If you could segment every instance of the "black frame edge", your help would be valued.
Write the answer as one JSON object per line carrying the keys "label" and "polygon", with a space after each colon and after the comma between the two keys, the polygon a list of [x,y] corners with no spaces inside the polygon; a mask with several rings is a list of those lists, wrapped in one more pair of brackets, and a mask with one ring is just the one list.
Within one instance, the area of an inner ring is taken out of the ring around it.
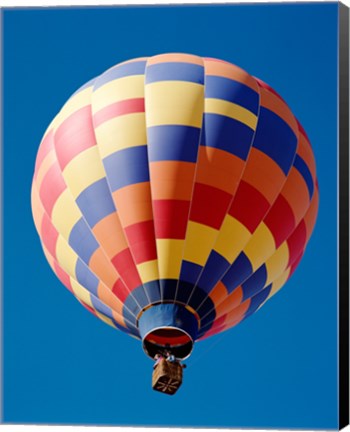
{"label": "black frame edge", "polygon": [[338,48],[339,76],[339,298],[339,394],[339,429],[346,427],[349,423],[349,8],[345,5],[339,2],[339,44]]}

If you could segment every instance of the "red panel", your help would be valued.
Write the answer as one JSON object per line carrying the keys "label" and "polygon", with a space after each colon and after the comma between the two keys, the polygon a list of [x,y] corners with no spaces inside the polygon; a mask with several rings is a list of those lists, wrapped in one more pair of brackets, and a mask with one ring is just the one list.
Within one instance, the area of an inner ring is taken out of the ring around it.
{"label": "red panel", "polygon": [[155,231],[156,238],[161,239],[184,239],[186,234],[186,230],[189,213],[190,203],[189,201],[181,200],[153,200],[153,207]]}
{"label": "red panel", "polygon": [[50,219],[49,218],[45,213],[43,216],[41,228],[41,238],[46,248],[54,259],[56,259],[56,245],[58,236],[58,232],[57,231],[52,224]]}
{"label": "red panel", "polygon": [[119,116],[133,113],[144,112],[145,110],[144,102],[144,98],[136,98],[134,99],[129,99],[114,103],[110,105],[105,107],[96,113],[93,117],[93,121],[95,129],[101,124],[109,120]]}
{"label": "red panel", "polygon": [[69,275],[59,266],[57,262],[54,262],[54,266],[55,272],[57,276],[63,285],[66,286],[69,291],[73,292],[72,289]]}
{"label": "red panel", "polygon": [[66,189],[66,185],[63,178],[59,167],[56,162],[48,171],[43,179],[39,192],[40,198],[47,214],[51,216],[52,211],[53,207],[61,193]]}
{"label": "red panel", "polygon": [[90,105],[80,109],[71,115],[60,125],[56,131],[54,141],[55,139],[55,147],[58,161],[62,170],[75,156],[96,144],[95,136],[92,123],[91,112],[91,107]]}
{"label": "red panel", "polygon": [[229,211],[229,214],[239,220],[252,234],[263,219],[270,206],[269,202],[266,199],[259,191],[252,186],[242,180],[241,181],[234,200]]}
{"label": "red panel", "polygon": [[259,86],[272,93],[285,103],[284,99],[271,87],[266,83],[258,78],[254,77],[257,82],[258,82]]}
{"label": "red panel", "polygon": [[117,297],[120,301],[124,303],[126,299],[130,293],[127,289],[127,288],[121,279],[118,279],[113,286],[112,291]]}
{"label": "red panel", "polygon": [[298,257],[303,250],[306,244],[306,229],[304,220],[303,219],[298,226],[292,234],[288,239],[287,242],[289,250],[289,258],[288,267],[291,266]]}
{"label": "red panel", "polygon": [[216,330],[225,324],[225,319],[226,321],[227,315],[225,314],[223,315],[214,321],[213,326],[212,324],[211,330],[215,332]]}
{"label": "red panel", "polygon": [[113,265],[114,265],[122,279],[129,289],[132,290],[142,284],[129,249],[125,249],[125,250],[117,254],[112,260]]}
{"label": "red panel", "polygon": [[154,225],[153,220],[149,220],[151,221],[146,221],[137,223],[129,226],[124,229],[127,238],[135,261],[137,264],[148,261],[156,259],[157,255],[156,247],[155,242]]}
{"label": "red panel", "polygon": [[90,312],[94,315],[97,316],[96,313],[96,311],[91,307],[84,302],[82,300],[78,299],[81,304]]}
{"label": "red panel", "polygon": [[303,256],[304,252],[304,250],[296,259],[292,265],[290,269],[290,272],[288,278],[289,279],[292,275],[298,266]]}
{"label": "red panel", "polygon": [[208,185],[197,183],[195,185],[190,216],[190,220],[196,222],[209,226],[216,229],[219,229],[226,214],[232,199],[232,195],[217,188]]}
{"label": "red panel", "polygon": [[47,155],[53,147],[53,130],[51,129],[42,141],[39,148],[36,160],[35,168],[36,174],[43,160]]}
{"label": "red panel", "polygon": [[274,237],[277,249],[286,239],[290,233],[292,233],[295,226],[295,221],[293,212],[290,206],[285,198],[280,194],[272,207],[266,216],[264,220],[265,223],[272,233]]}

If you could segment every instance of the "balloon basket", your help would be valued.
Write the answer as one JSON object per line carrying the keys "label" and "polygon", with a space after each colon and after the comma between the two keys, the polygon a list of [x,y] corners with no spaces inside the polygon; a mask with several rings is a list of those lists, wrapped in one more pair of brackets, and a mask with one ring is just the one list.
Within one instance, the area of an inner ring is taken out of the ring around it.
{"label": "balloon basket", "polygon": [[181,386],[183,373],[181,364],[177,363],[173,363],[166,361],[164,358],[155,368],[153,372],[152,379],[152,386],[154,390],[167,394],[171,395],[175,394],[179,387]]}

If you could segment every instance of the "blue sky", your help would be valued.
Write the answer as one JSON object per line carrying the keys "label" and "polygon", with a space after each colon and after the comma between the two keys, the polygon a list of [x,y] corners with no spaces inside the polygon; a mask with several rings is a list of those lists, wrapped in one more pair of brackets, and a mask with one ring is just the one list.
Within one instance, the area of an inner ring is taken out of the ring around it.
{"label": "blue sky", "polygon": [[[152,425],[163,425],[253,428],[337,428],[337,224],[337,3],[309,4],[160,7],[10,9],[4,11],[3,20],[4,97],[3,166],[4,189],[3,362],[3,420],[10,423]],[[55,277],[45,260],[32,220],[30,206],[30,189],[36,152],[46,127],[68,97],[82,84],[118,62],[134,57],[155,55],[164,52],[184,52],[231,61],[267,82],[281,94],[306,129],[315,151],[320,189],[320,209],[315,231],[301,264],[287,285],[256,314],[232,330],[197,344],[186,368],[183,386],[175,396],[167,397],[151,390],[152,363],[143,353],[139,342],[109,327],[84,310]]]}

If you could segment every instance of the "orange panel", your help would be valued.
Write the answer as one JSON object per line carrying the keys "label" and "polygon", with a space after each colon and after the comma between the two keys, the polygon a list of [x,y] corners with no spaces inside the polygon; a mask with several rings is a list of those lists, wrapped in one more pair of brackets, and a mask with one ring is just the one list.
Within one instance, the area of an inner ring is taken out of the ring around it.
{"label": "orange panel", "polygon": [[307,232],[307,236],[306,243],[308,242],[312,233],[315,224],[318,211],[319,198],[319,194],[318,187],[317,187],[314,194],[309,208],[306,214],[304,219],[306,227]]}
{"label": "orange panel", "polygon": [[297,225],[304,215],[309,205],[309,194],[307,186],[302,176],[296,168],[292,167],[290,172],[281,192],[281,194],[288,202],[293,212],[295,219]]}
{"label": "orange panel", "polygon": [[246,313],[249,308],[250,304],[250,299],[247,299],[247,300],[240,304],[239,306],[232,310],[228,313],[226,318],[225,323],[228,324],[240,318]]}
{"label": "orange panel", "polygon": [[193,184],[196,165],[190,162],[166,161],[159,162],[150,162],[150,177],[152,181],[152,196],[153,200],[164,199],[185,200],[190,202],[192,195]]}
{"label": "orange panel", "polygon": [[103,248],[106,253],[111,260],[115,255],[128,247],[117,213],[112,213],[97,223],[92,230],[95,237]]}
{"label": "orange panel", "polygon": [[255,148],[251,148],[246,168],[243,175],[243,180],[245,181],[257,189],[271,203],[273,202],[280,191],[286,179],[286,177],[281,169],[271,158],[261,151]]}
{"label": "orange panel", "polygon": [[241,287],[239,286],[220,304],[216,308],[217,318],[222,316],[222,315],[230,313],[234,308],[238,308],[242,301],[243,296],[243,292]]}
{"label": "orange panel", "polygon": [[115,294],[104,285],[100,283],[99,283],[97,292],[98,294],[98,298],[109,307],[118,314],[120,315],[118,321],[119,322],[123,322],[124,324],[124,321],[122,317],[123,309],[123,305],[119,299],[115,296]]}
{"label": "orange panel", "polygon": [[300,133],[298,150],[297,152],[303,160],[304,160],[308,167],[314,180],[315,180],[316,174],[316,167],[315,160],[312,149],[310,144],[302,133]]}
{"label": "orange panel", "polygon": [[128,186],[113,192],[112,196],[117,207],[120,220],[123,227],[129,226],[139,222],[153,220],[153,216],[151,199],[150,184],[149,182],[143,182]]}
{"label": "orange panel", "polygon": [[215,285],[215,286],[211,292],[209,297],[214,303],[216,310],[217,310],[218,305],[228,297],[228,293],[224,284],[220,281]]}
{"label": "orange panel", "polygon": [[215,187],[233,195],[235,192],[244,169],[245,162],[236,156],[222,150],[209,147],[201,146],[199,151],[198,166],[196,174],[196,182]]}
{"label": "orange panel", "polygon": [[245,71],[237,66],[227,62],[221,60],[210,58],[204,58],[205,72],[206,75],[212,75],[224,77],[231,79],[244,84],[259,93],[259,88],[257,83],[255,79]]}
{"label": "orange panel", "polygon": [[260,102],[262,106],[277,114],[281,118],[289,125],[294,132],[297,138],[299,135],[299,130],[297,122],[294,116],[286,104],[278,97],[264,88],[260,88],[261,99]]}
{"label": "orange panel", "polygon": [[101,248],[98,248],[93,254],[90,259],[89,263],[89,267],[96,276],[108,287],[112,289],[119,275],[118,274],[110,261],[108,261]]}

